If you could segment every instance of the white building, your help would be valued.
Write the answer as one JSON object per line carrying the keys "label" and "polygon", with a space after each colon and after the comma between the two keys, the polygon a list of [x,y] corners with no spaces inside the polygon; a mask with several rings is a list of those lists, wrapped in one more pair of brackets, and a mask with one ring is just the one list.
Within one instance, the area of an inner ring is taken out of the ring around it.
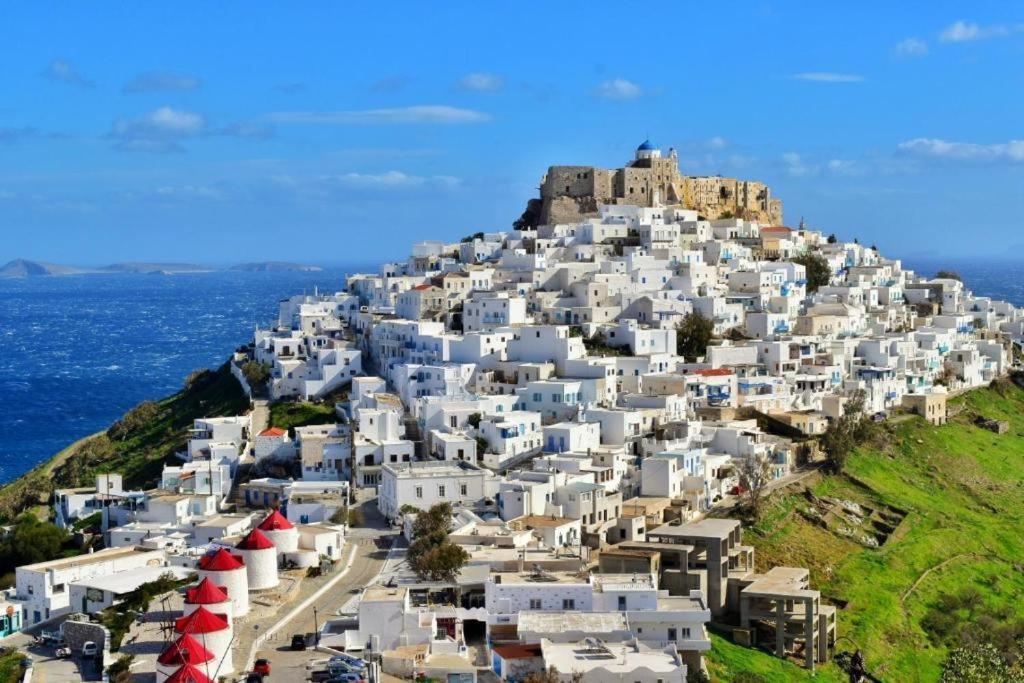
{"label": "white building", "polygon": [[491,473],[467,461],[456,460],[452,461],[432,461],[384,464],[381,469],[381,481],[378,491],[378,506],[382,514],[391,521],[398,520],[403,507],[408,506],[424,511],[439,503],[445,503],[472,508],[480,507],[488,496],[488,489],[496,489]]}

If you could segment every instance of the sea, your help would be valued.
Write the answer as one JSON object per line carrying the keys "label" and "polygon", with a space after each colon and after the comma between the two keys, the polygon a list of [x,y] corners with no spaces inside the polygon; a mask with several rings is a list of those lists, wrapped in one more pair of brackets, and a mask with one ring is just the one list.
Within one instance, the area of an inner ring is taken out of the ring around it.
{"label": "sea", "polygon": [[[161,398],[179,389],[190,370],[220,365],[237,347],[250,341],[254,327],[275,322],[280,299],[296,294],[341,290],[346,273],[376,271],[369,263],[310,271],[247,272],[227,271],[167,275],[97,274],[0,280],[0,482],[15,478],[81,437],[100,431],[141,400]],[[973,292],[1024,306],[1024,264],[998,261],[932,261],[905,259],[904,266],[930,276],[943,267],[956,270]]]}
{"label": "sea", "polygon": [[12,480],[83,436],[101,431],[139,401],[164,397],[178,390],[193,369],[219,366],[239,346],[251,341],[254,326],[275,323],[280,299],[297,294],[342,290],[346,273],[376,271],[369,263],[307,271],[244,272],[232,271],[174,274],[90,274],[48,277],[0,278],[0,482]]}

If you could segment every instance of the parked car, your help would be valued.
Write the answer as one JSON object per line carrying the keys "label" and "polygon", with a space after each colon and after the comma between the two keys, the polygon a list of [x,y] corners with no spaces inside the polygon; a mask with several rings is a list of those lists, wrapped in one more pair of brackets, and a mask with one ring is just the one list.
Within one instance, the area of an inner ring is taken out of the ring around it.
{"label": "parked car", "polygon": [[294,651],[302,651],[306,649],[307,645],[306,634],[292,634],[290,649]]}
{"label": "parked car", "polygon": [[345,674],[350,673],[359,674],[363,674],[366,668],[357,666],[345,661],[331,659],[326,666],[327,670],[335,674]]}
{"label": "parked car", "polygon": [[342,662],[352,667],[359,669],[366,669],[366,662],[359,658],[343,653],[341,654],[335,655],[330,658],[330,662]]}
{"label": "parked car", "polygon": [[99,653],[98,647],[96,643],[92,641],[87,641],[83,644],[81,652],[83,657],[94,657]]}
{"label": "parked car", "polygon": [[252,672],[264,677],[269,676],[271,671],[270,661],[264,658],[255,659]]}
{"label": "parked car", "polygon": [[328,679],[323,683],[365,683],[365,680],[360,675],[352,673],[345,673]]}

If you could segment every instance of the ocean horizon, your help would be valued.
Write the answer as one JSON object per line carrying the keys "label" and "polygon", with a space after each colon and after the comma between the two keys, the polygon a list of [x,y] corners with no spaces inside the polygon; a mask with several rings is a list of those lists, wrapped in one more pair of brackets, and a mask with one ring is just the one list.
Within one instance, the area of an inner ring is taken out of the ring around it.
{"label": "ocean horizon", "polygon": [[131,407],[144,400],[162,398],[180,389],[188,373],[197,368],[220,366],[236,348],[249,342],[255,325],[265,326],[276,321],[280,299],[296,294],[342,290],[345,275],[375,267],[363,265],[327,267],[315,272],[289,271],[265,272],[218,271],[164,275],[128,274],[96,274],[0,279],[0,415],[0,483],[14,479],[80,438],[104,429]]}
{"label": "ocean horizon", "polygon": [[[255,325],[267,325],[276,320],[279,299],[298,294],[341,290],[346,273],[376,271],[376,265],[329,266],[318,272],[257,272],[219,271],[170,275],[94,274],[0,280],[0,409],[5,418],[0,425],[0,483],[14,479],[75,441],[103,429],[140,401],[161,398],[179,390],[190,370],[221,365],[236,348],[249,342]],[[974,293],[1024,305],[1024,284],[1018,264],[1004,260],[904,259],[904,266],[929,276],[943,267],[957,271]]]}

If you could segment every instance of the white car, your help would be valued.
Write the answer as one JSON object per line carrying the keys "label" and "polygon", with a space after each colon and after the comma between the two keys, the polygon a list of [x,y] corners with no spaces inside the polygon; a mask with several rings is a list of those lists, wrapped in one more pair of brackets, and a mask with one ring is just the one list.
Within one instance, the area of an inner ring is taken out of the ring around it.
{"label": "white car", "polygon": [[98,653],[98,647],[96,643],[92,641],[88,641],[83,644],[82,649],[82,657],[95,657]]}

